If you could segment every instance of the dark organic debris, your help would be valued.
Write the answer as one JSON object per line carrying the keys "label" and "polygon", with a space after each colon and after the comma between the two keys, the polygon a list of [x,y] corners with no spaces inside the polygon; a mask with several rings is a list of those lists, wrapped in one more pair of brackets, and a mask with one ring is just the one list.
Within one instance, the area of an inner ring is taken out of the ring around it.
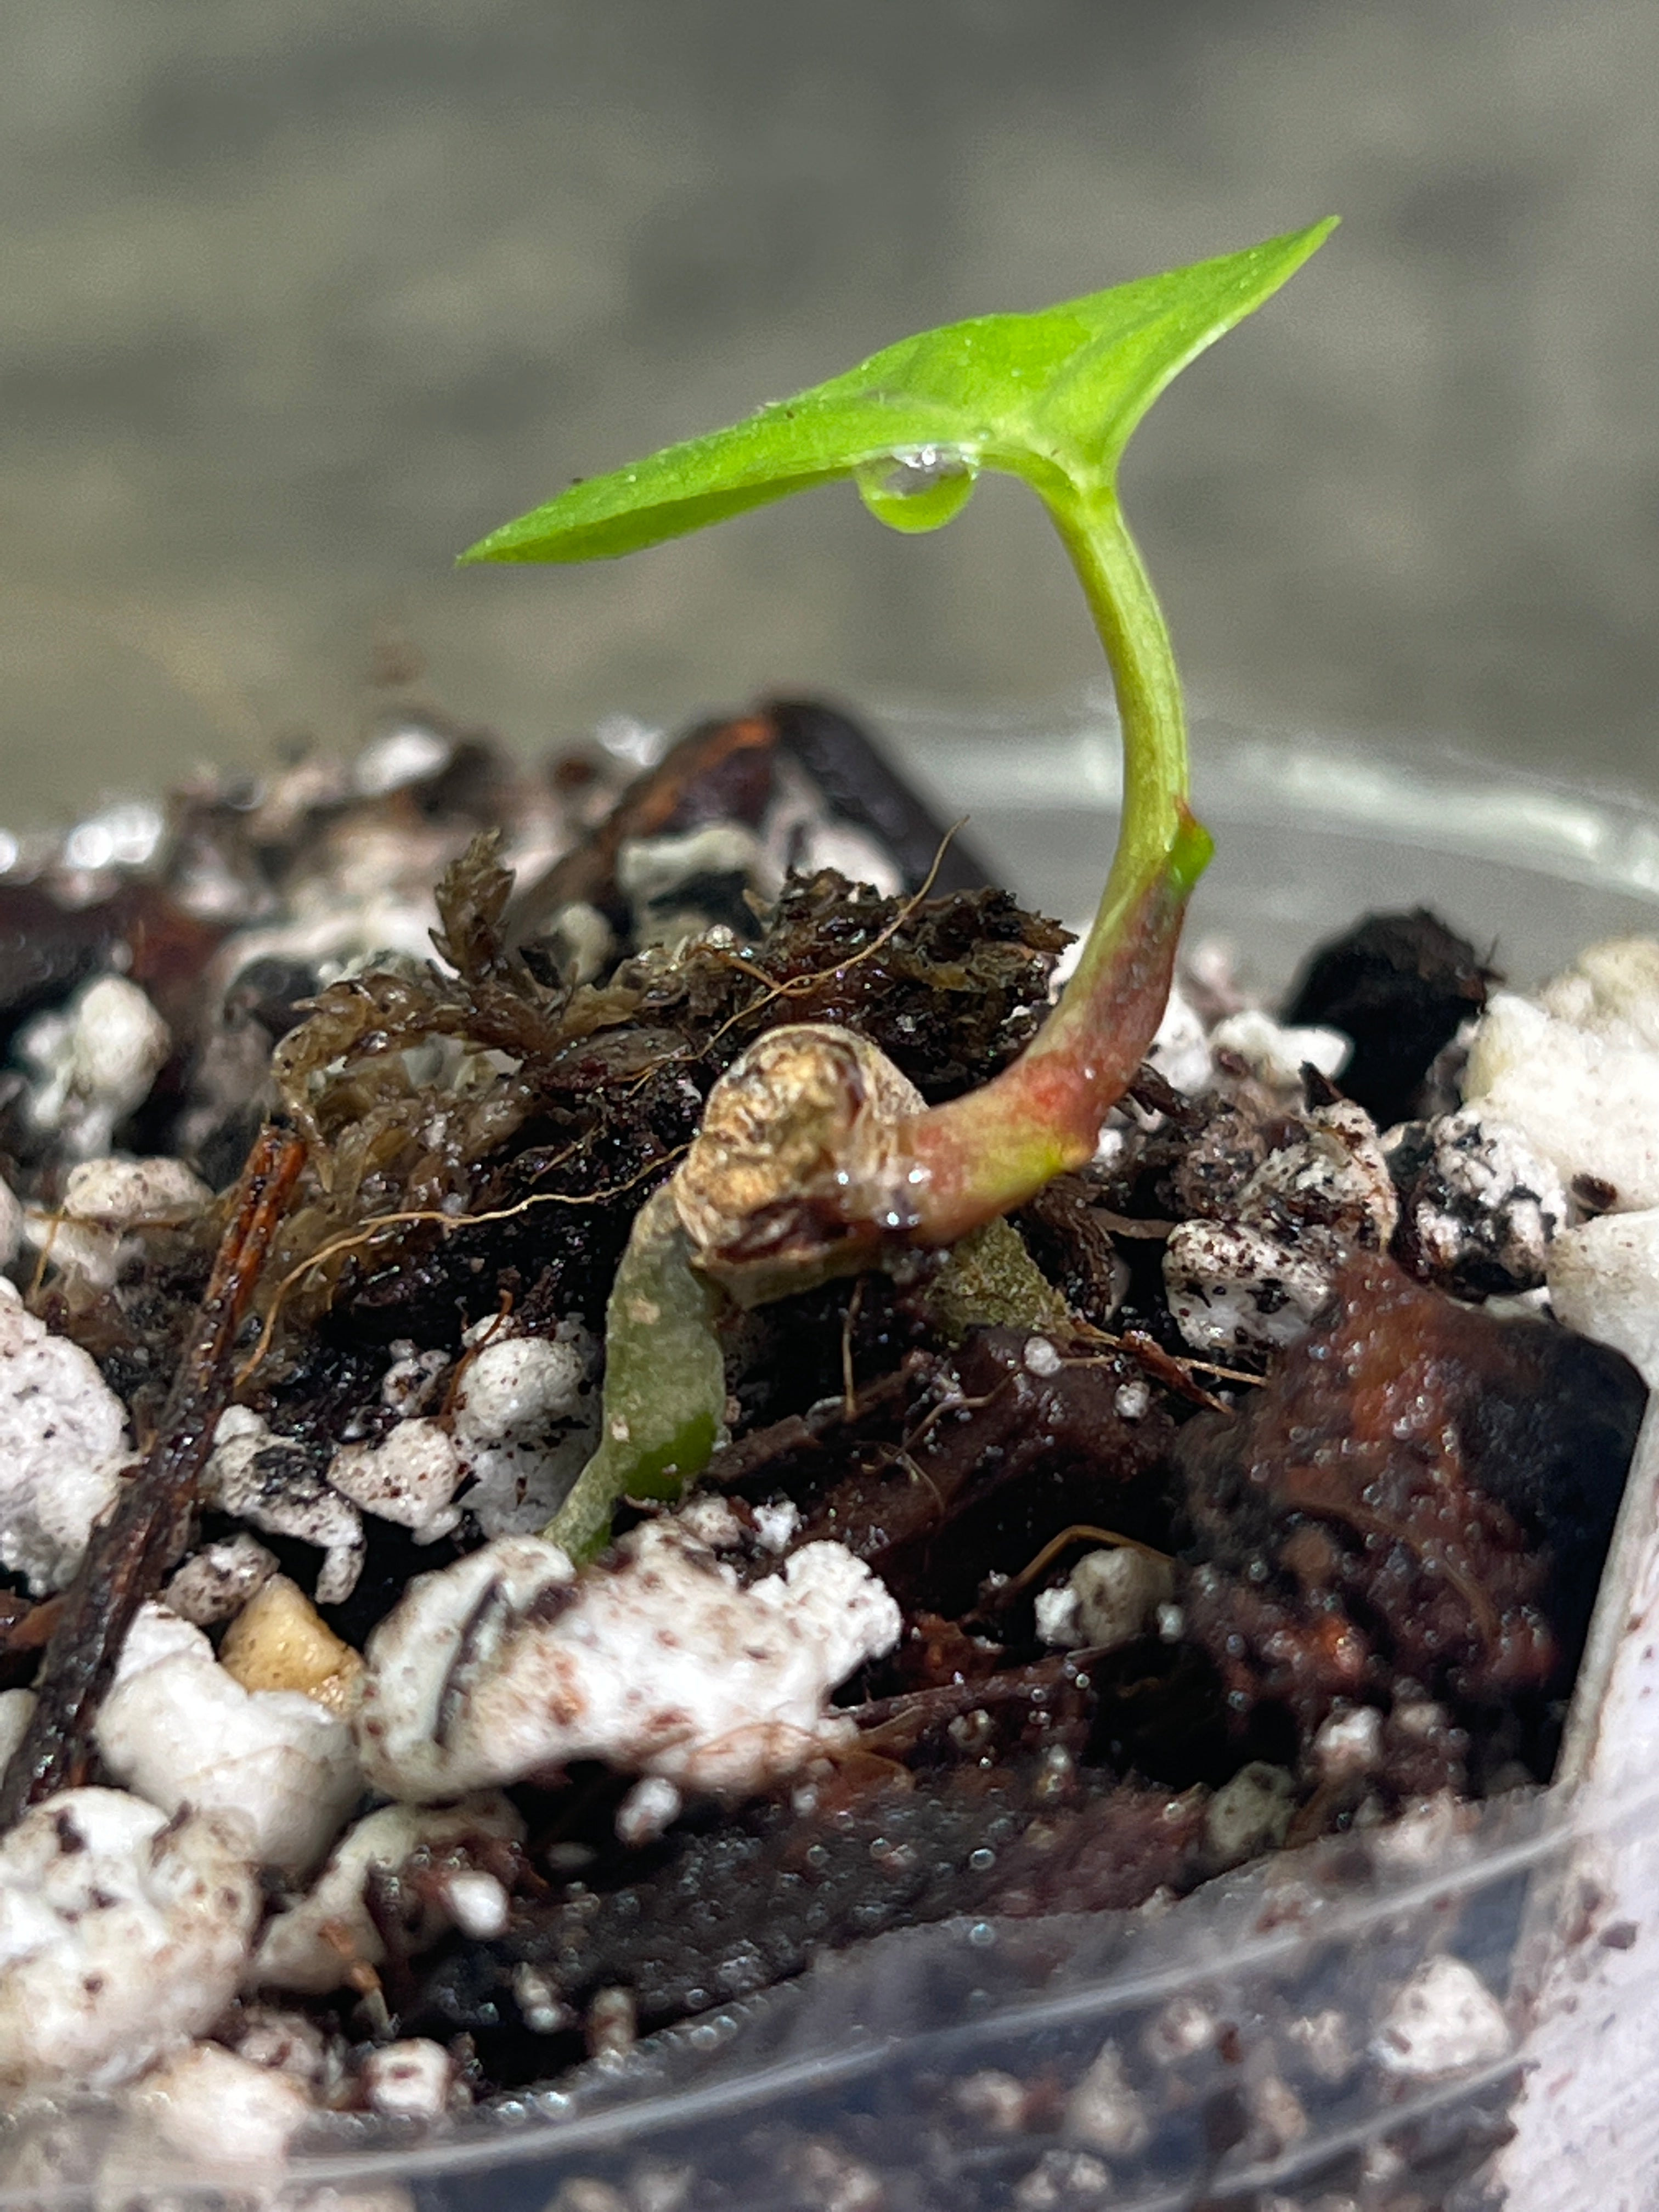
{"label": "dark organic debris", "polygon": [[1480,1012],[1495,976],[1472,946],[1425,908],[1407,913],[1369,915],[1342,936],[1315,950],[1293,988],[1283,1018],[1290,1024],[1330,1026],[1352,1038],[1354,1050],[1340,1085],[1383,1129],[1409,1116],[1431,1062],[1463,1023]]}
{"label": "dark organic debris", "polygon": [[1576,1664],[1647,1393],[1623,1356],[1540,1320],[1501,1321],[1413,1283],[1385,1257],[1356,1254],[1338,1276],[1334,1311],[1292,1349],[1237,1419],[1192,1422],[1176,1442],[1194,1535],[1182,1593],[1187,1633],[1211,1656],[1241,1731],[1264,1705],[1281,1708],[1306,1741],[1340,1699],[1388,1705],[1404,1684],[1468,1717],[1510,1699],[1559,1695]]}

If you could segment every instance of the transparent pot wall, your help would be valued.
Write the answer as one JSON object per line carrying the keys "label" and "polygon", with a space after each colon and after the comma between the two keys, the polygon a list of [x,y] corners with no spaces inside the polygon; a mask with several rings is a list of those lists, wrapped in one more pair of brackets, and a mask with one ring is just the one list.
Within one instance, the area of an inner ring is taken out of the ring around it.
{"label": "transparent pot wall", "polygon": [[[1182,1903],[1082,1919],[960,1923],[895,1934],[823,1965],[794,1984],[643,2045],[627,2062],[423,2146],[367,2142],[305,2161],[289,2182],[295,2204],[329,2185],[337,2204],[386,2207],[404,2190],[444,2212],[696,2212],[767,2207],[903,2212],[1085,2212],[1090,2206],[1470,2207],[1538,2212],[1622,2201],[1659,2171],[1659,1933],[1649,1934],[1658,1879],[1659,1675],[1648,1624],[1659,1601],[1659,1430],[1650,1418],[1628,1494],[1555,1786],[1279,1855],[1210,1884]],[[1370,907],[1431,903],[1523,988],[1595,938],[1659,927],[1659,813],[1565,786],[1503,781],[1426,750],[1271,741],[1200,729],[1197,803],[1220,848],[1194,909],[1194,933],[1232,939],[1249,978],[1270,993],[1284,985],[1312,942]],[[1073,921],[1088,913],[1114,836],[1115,742],[1097,715],[1063,726],[955,725],[912,714],[886,717],[900,759],[1029,899]],[[200,2184],[173,2179],[168,2203],[200,2202]]]}

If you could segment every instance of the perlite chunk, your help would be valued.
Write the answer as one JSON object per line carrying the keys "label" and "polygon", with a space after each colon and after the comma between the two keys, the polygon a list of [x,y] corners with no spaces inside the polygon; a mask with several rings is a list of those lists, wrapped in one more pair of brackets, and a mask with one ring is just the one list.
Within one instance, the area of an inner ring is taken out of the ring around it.
{"label": "perlite chunk", "polygon": [[1652,1389],[1659,1390],[1659,1207],[1640,1212],[1604,1215],[1562,1233],[1550,1249],[1548,1278],[1551,1303],[1558,1319],[1577,1333],[1616,1347],[1634,1362]]}
{"label": "perlite chunk", "polygon": [[1501,993],[1491,1000],[1472,1040],[1464,1084],[1465,1098],[1486,1120],[1506,1121],[1553,1165],[1565,1183],[1585,1175],[1610,1186],[1620,1209],[1659,1206],[1659,1052],[1638,1041],[1629,1023],[1601,1032],[1577,1025],[1521,997]]}
{"label": "perlite chunk", "polygon": [[325,1852],[362,1789],[350,1732],[343,1720],[298,1690],[246,1690],[217,1662],[207,1636],[158,1603],[142,1607],[124,1646],[116,1679],[97,1720],[95,1736],[100,1753],[115,1778],[170,1814],[188,1804],[243,1823],[257,1863],[304,1873]]}
{"label": "perlite chunk", "polygon": [[81,1563],[91,1528],[117,1498],[121,1469],[127,1461],[125,1408],[104,1382],[91,1357],[28,1313],[11,1282],[0,1277],[0,1565],[25,1575],[36,1595],[64,1587]]}
{"label": "perlite chunk", "polygon": [[108,1152],[115,1128],[143,1102],[172,1049],[171,1032],[143,989],[125,977],[106,974],[88,983],[62,1008],[35,1015],[16,1035],[13,1054],[33,1078],[24,1111],[33,1128],[54,1134],[64,1152],[84,1160]]}
{"label": "perlite chunk", "polygon": [[575,1759],[598,1759],[624,1772],[659,1775],[688,1790],[739,1795],[783,1778],[843,1737],[848,1725],[825,1712],[828,1694],[860,1664],[890,1650],[902,1631],[900,1610],[881,1583],[842,1545],[818,1541],[795,1552],[781,1572],[749,1586],[666,1520],[645,1526],[623,1542],[619,1563],[576,1578],[562,1552],[538,1538],[503,1538],[440,1573],[418,1578],[372,1638],[357,1724],[365,1771],[374,1785],[402,1798],[430,1799],[519,1780]]}
{"label": "perlite chunk", "polygon": [[[418,1850],[436,1855],[482,1841],[520,1842],[525,1824],[507,1800],[492,1793],[441,1808],[387,1806],[356,1823],[341,1840],[311,1891],[270,1919],[248,1974],[247,1984],[321,1996],[344,1985],[354,1963],[379,1966],[386,1957],[384,1941],[368,1910],[364,1893],[371,1869],[395,1872]],[[428,1948],[447,1932],[455,1917],[448,1894],[434,1888],[422,1894],[417,1915],[405,1912],[399,1939],[410,1956]]]}
{"label": "perlite chunk", "polygon": [[206,2032],[235,1991],[260,1908],[259,1885],[243,1831],[216,1814],[188,1811],[175,1818],[125,1792],[88,1787],[59,1793],[33,1809],[0,1842],[0,2088],[8,2091],[111,2087],[135,2077],[167,2051]]}
{"label": "perlite chunk", "polygon": [[325,1553],[314,1593],[319,1603],[337,1603],[351,1594],[361,1571],[366,1547],[362,1522],[356,1506],[330,1486],[309,1462],[305,1448],[273,1434],[261,1417],[248,1407],[233,1405],[220,1417],[202,1486],[204,1500],[264,1533],[296,1537]]}
{"label": "perlite chunk", "polygon": [[1397,1199],[1374,1125],[1362,1108],[1341,1100],[1311,1109],[1295,1140],[1271,1152],[1240,1189],[1228,1221],[1189,1218],[1176,1224],[1164,1249],[1164,1275],[1172,1314],[1188,1345],[1206,1358],[1269,1350],[1297,1341],[1327,1301],[1340,1261],[1349,1246],[1385,1250],[1397,1224]]}

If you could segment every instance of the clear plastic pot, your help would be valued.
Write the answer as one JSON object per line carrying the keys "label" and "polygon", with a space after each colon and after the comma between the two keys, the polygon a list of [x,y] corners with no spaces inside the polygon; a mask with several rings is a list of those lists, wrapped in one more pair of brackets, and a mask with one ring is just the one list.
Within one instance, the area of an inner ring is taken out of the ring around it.
{"label": "clear plastic pot", "polygon": [[[1659,1423],[1650,1415],[1632,1474],[1554,1785],[1264,1858],[1176,1903],[1091,1917],[952,1923],[896,1933],[825,1961],[797,1982],[642,2045],[629,2060],[422,2142],[366,2137],[295,2161],[279,2201],[346,2204],[567,2211],[1057,2212],[1209,2205],[1346,2208],[1504,2204],[1511,2212],[1650,2201],[1659,2149]],[[1311,943],[1370,907],[1431,903],[1524,988],[1595,938],[1659,927],[1659,809],[1568,784],[1504,775],[1422,748],[1274,740],[1201,727],[1195,739],[1199,808],[1219,842],[1191,927],[1233,939],[1252,981],[1281,987]],[[1114,836],[1115,740],[1104,714],[1083,710],[1044,726],[887,716],[900,759],[1031,901],[1071,920],[1087,914]],[[56,2203],[247,2202],[247,2178],[139,2174]],[[15,2186],[0,2191],[0,2207],[48,2200]]]}

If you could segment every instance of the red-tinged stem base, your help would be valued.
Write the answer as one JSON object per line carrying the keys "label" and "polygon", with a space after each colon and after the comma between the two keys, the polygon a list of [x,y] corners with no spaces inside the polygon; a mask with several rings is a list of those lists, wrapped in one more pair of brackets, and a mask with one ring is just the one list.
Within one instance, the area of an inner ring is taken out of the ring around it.
{"label": "red-tinged stem base", "polygon": [[1109,957],[1073,977],[1062,1002],[1019,1060],[985,1087],[915,1118],[905,1143],[915,1166],[908,1190],[908,1242],[942,1246],[1032,1197],[1054,1175],[1079,1167],[1093,1156],[1105,1117],[1124,1092],[1153,1041],[1167,1001],[1188,898],[1210,851],[1208,836],[1183,809],[1181,833],[1167,865],[1142,893],[1112,939]]}

